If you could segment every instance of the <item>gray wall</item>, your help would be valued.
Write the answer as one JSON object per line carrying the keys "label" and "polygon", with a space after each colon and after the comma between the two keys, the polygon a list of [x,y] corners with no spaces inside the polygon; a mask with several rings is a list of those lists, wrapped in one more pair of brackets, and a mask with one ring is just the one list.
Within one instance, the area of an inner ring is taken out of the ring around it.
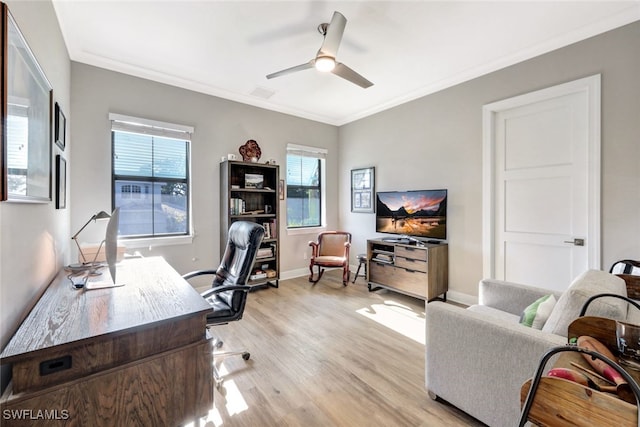
{"label": "gray wall", "polygon": [[[53,202],[42,204],[22,204],[2,202],[0,208],[0,346],[4,347],[23,318],[60,267],[67,261],[69,249],[69,209],[56,210]],[[70,110],[70,61],[51,2],[7,1],[10,11],[53,88],[54,100],[60,103],[66,114],[68,123],[72,121]],[[54,145],[52,155],[52,172],[55,172],[53,159],[61,151]],[[73,145],[72,138],[68,135],[65,156],[69,155],[69,146]],[[7,378],[4,366],[2,372],[2,388],[5,385]]]}
{"label": "gray wall", "polygon": [[552,52],[340,127],[340,196],[340,226],[354,233],[354,254],[365,251],[366,239],[376,235],[374,215],[350,213],[349,208],[349,170],[358,167],[375,166],[377,190],[404,190],[446,187],[449,191],[449,233],[450,289],[456,294],[477,295],[477,283],[482,277],[482,105],[594,74],[602,73],[602,268],[607,269],[616,259],[640,257],[640,29],[640,21]]}
{"label": "gray wall", "polygon": [[[285,178],[286,143],[291,143],[328,148],[327,169],[327,223],[330,229],[338,227],[338,131],[336,127],[258,108],[78,63],[72,62],[72,97],[71,108],[74,120],[71,130],[77,143],[73,148],[71,230],[77,230],[95,211],[111,209],[111,149],[109,112],[168,122],[195,126],[195,131],[192,137],[192,190],[193,220],[196,234],[192,244],[139,249],[145,256],[163,255],[181,274],[195,269],[215,267],[219,261],[219,221],[220,215],[219,164],[221,156],[231,153],[239,154],[237,149],[249,139],[256,139],[262,150],[261,162],[273,158],[281,165],[280,177]],[[285,230],[284,216],[281,214],[281,271],[292,271],[307,268],[304,254],[310,252],[306,243],[318,233],[288,236]],[[281,213],[287,207],[281,201]]]}

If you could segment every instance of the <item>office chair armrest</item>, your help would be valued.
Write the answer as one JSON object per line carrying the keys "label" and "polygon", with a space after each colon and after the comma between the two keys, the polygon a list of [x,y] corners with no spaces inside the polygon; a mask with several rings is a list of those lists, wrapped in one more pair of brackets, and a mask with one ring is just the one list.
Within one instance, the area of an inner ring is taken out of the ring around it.
{"label": "office chair armrest", "polygon": [[183,275],[183,279],[187,280],[197,276],[204,275],[215,275],[217,271],[218,270],[212,270],[209,269],[205,270],[200,270],[187,273]]}
{"label": "office chair armrest", "polygon": [[220,286],[206,290],[200,294],[204,299],[212,295],[226,291],[230,291],[237,290],[247,292],[251,291],[251,287],[246,285],[224,285]]}

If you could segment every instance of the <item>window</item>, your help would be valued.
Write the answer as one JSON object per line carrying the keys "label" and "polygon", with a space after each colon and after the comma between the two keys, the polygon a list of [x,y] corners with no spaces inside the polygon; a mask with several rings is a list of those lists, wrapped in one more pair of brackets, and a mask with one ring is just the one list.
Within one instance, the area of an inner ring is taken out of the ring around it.
{"label": "window", "polygon": [[287,202],[287,228],[317,227],[322,226],[323,214],[324,177],[323,175],[326,150],[289,144],[287,148],[287,165],[286,180]]}
{"label": "window", "polygon": [[112,203],[115,208],[120,207],[119,237],[142,238],[190,235],[189,155],[191,135],[194,128],[111,114],[112,126]]}

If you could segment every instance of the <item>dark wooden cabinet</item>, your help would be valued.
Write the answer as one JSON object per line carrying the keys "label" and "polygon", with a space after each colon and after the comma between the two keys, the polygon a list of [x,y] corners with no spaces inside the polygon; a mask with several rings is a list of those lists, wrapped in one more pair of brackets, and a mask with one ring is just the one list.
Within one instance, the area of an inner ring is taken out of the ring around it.
{"label": "dark wooden cabinet", "polygon": [[228,230],[231,224],[236,221],[249,221],[259,223],[265,227],[265,236],[261,245],[248,285],[253,286],[271,286],[278,287],[279,279],[279,199],[278,195],[279,173],[279,166],[256,163],[236,161],[225,161],[220,164],[221,201],[220,206],[220,255],[222,256],[226,247]]}
{"label": "dark wooden cabinet", "polygon": [[429,301],[439,297],[445,300],[448,289],[448,244],[430,244],[426,243],[422,245],[398,243],[383,240],[374,239],[367,241],[367,258],[368,286],[370,291],[383,288],[402,293]]}

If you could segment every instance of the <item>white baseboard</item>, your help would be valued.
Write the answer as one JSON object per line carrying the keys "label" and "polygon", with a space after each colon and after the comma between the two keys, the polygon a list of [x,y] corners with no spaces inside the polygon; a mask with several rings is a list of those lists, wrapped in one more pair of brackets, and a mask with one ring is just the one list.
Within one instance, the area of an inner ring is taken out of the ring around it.
{"label": "white baseboard", "polygon": [[[447,291],[447,300],[469,306],[470,305],[478,304],[478,297],[455,291]],[[299,277],[308,276],[309,272],[308,268],[302,268],[288,271],[283,271],[280,277],[280,280],[285,280]],[[209,286],[194,288],[200,293],[201,293],[209,289]],[[349,265],[353,275],[357,269],[357,265]]]}
{"label": "white baseboard", "polygon": [[282,271],[282,272],[280,276],[280,280],[283,280],[295,278],[309,275],[309,271],[308,268],[304,268],[300,269],[286,271]]}

